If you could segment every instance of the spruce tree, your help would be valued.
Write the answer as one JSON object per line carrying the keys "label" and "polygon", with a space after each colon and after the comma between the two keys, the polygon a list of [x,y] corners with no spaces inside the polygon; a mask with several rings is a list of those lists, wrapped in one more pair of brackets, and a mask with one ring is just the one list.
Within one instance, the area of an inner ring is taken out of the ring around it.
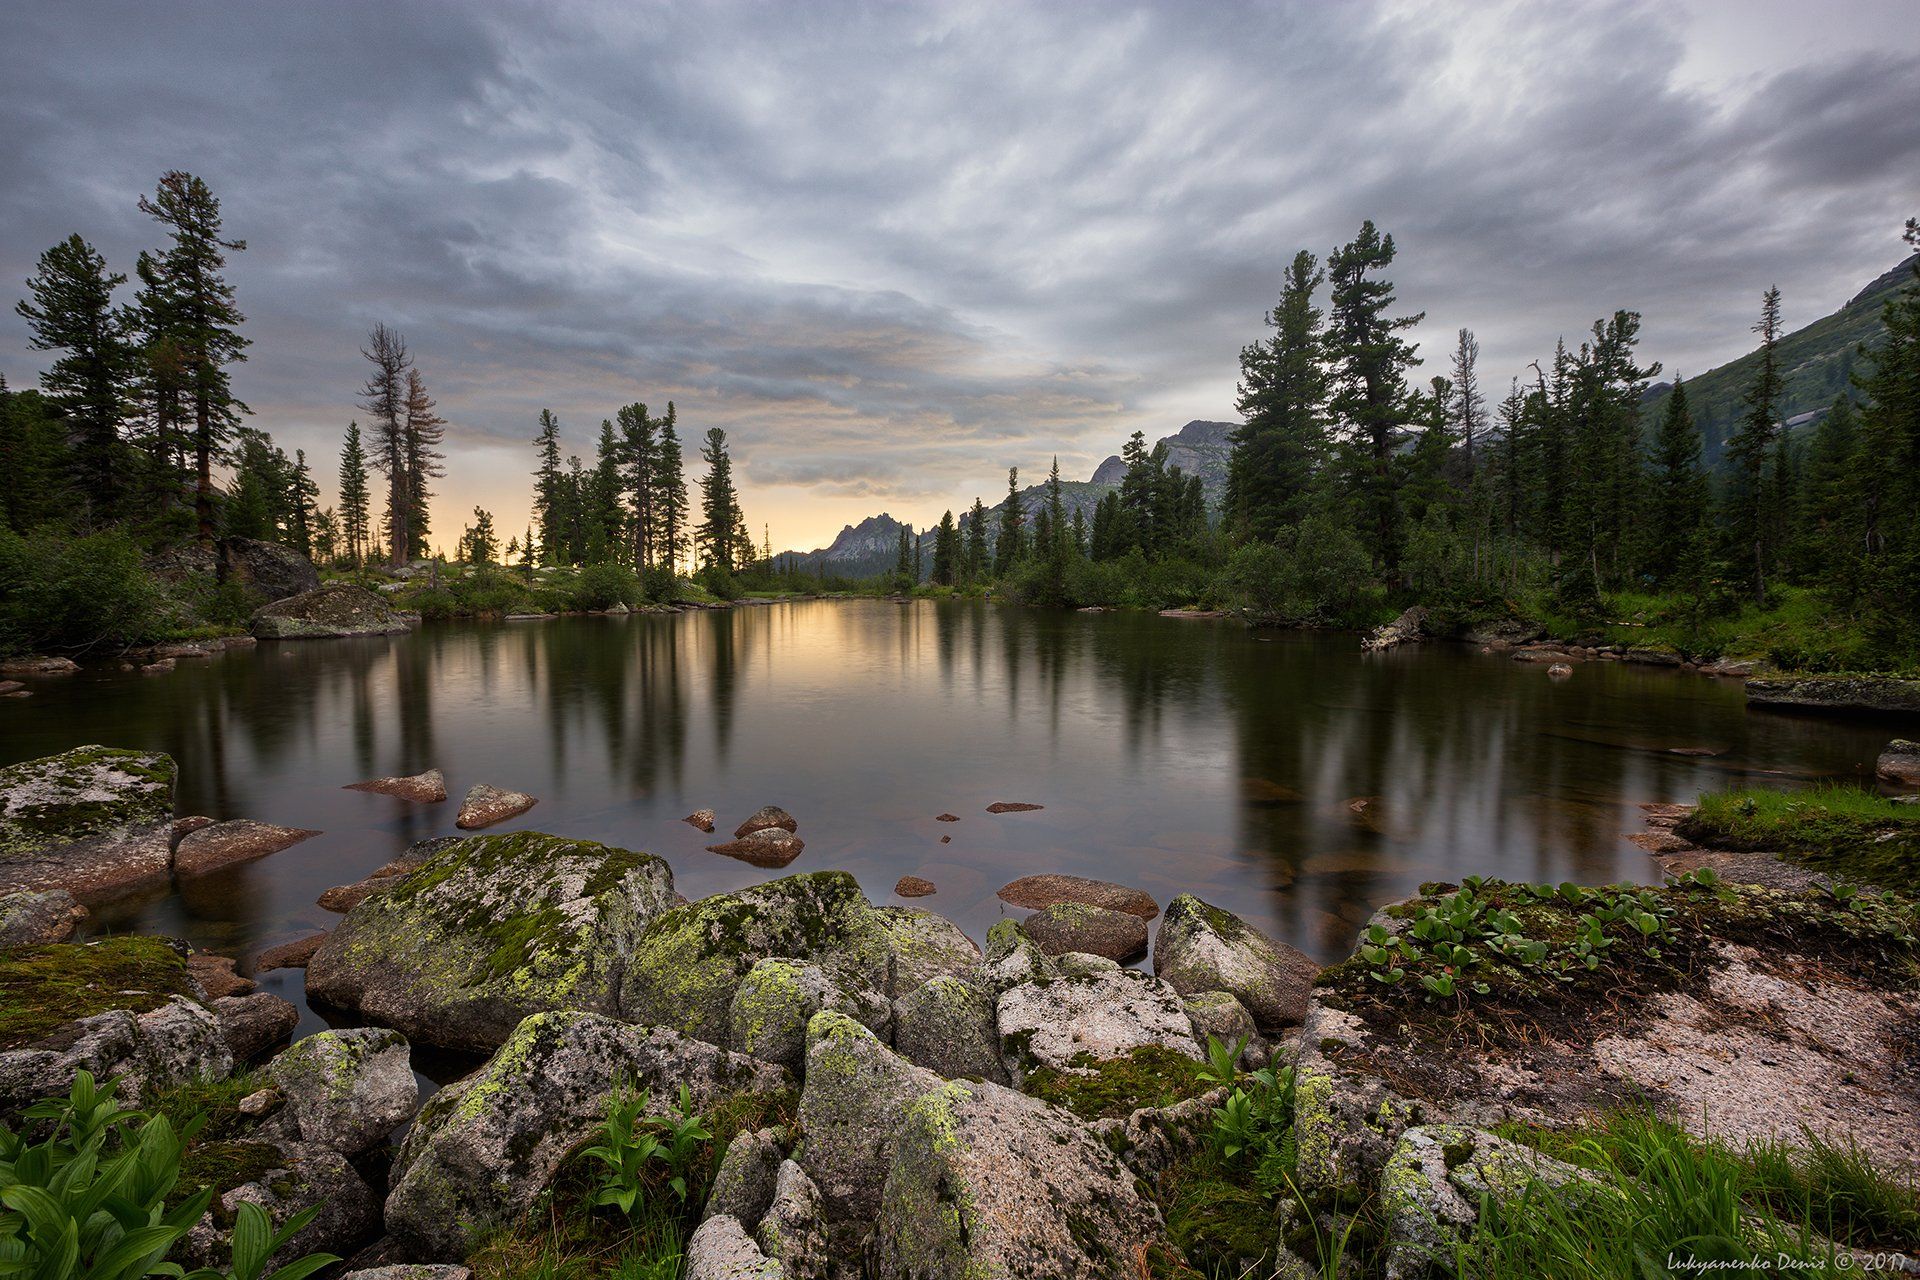
{"label": "spruce tree", "polygon": [[288,477],[288,535],[290,544],[309,557],[313,556],[313,522],[319,490],[313,478],[303,450],[296,450],[295,460]]}
{"label": "spruce tree", "polygon": [[557,419],[550,410],[542,409],[538,419],[538,433],[533,442],[538,451],[539,463],[534,475],[536,481],[532,514],[540,529],[539,564],[556,565],[563,562],[562,528],[560,520],[564,479],[562,472]]}
{"label": "spruce tree", "polygon": [[621,471],[620,481],[625,491],[630,517],[630,557],[636,573],[649,568],[653,562],[655,541],[659,516],[656,507],[655,475],[659,451],[654,432],[655,426],[644,403],[636,402],[617,409]]}
{"label": "spruce tree", "polygon": [[417,367],[408,367],[406,374],[404,440],[406,520],[409,559],[428,555],[430,480],[446,474],[441,464],[445,455],[438,449],[444,438],[445,420],[438,415],[435,401],[429,396]]}
{"label": "spruce tree", "polygon": [[346,553],[353,568],[362,568],[370,551],[370,496],[367,471],[368,465],[357,420],[349,423],[342,449],[338,477],[340,525]]}
{"label": "spruce tree", "polygon": [[1777,351],[1780,323],[1780,291],[1776,285],[1764,293],[1761,317],[1752,330],[1762,338],[1754,377],[1743,398],[1743,414],[1727,444],[1726,455],[1730,471],[1727,498],[1729,557],[1741,579],[1748,584],[1757,602],[1764,603],[1773,548],[1771,544],[1775,520],[1767,472],[1777,432],[1778,403],[1783,387]]}
{"label": "spruce tree", "polygon": [[587,513],[588,561],[594,563],[622,560],[626,554],[626,518],[622,498],[624,479],[622,474],[623,446],[611,420],[603,419],[601,432],[596,445],[596,463],[588,482]]}
{"label": "spruce tree", "polygon": [[1000,514],[1000,526],[995,543],[995,576],[1003,578],[1008,576],[1024,555],[1024,531],[1025,517],[1018,485],[1018,469],[1009,468],[1009,492]]}
{"label": "spruce tree", "polygon": [[742,519],[732,478],[732,465],[724,430],[711,427],[706,433],[701,455],[708,465],[708,472],[702,480],[701,522],[695,531],[703,546],[707,566],[724,574],[731,574],[739,565],[747,548],[740,546]]}
{"label": "spruce tree", "polygon": [[1654,440],[1654,518],[1652,522],[1653,541],[1649,567],[1658,582],[1668,585],[1675,580],[1685,558],[1700,535],[1706,518],[1708,495],[1706,476],[1702,468],[1701,436],[1690,413],[1684,380],[1676,378]]}
{"label": "spruce tree", "polygon": [[989,569],[987,526],[987,511],[981,498],[977,495],[966,517],[965,572],[969,581],[976,582],[984,580]]}
{"label": "spruce tree", "polygon": [[1477,468],[1476,444],[1485,429],[1485,399],[1479,388],[1477,365],[1479,350],[1478,339],[1469,328],[1461,327],[1458,332],[1451,373],[1452,399],[1448,406],[1450,427],[1463,446],[1465,464],[1470,475]]}
{"label": "spruce tree", "polygon": [[412,544],[408,532],[408,520],[412,505],[409,477],[406,422],[408,401],[407,375],[411,362],[402,336],[378,322],[360,352],[372,367],[358,402],[371,419],[371,465],[388,477],[385,529],[390,562],[395,565],[405,564]]}
{"label": "spruce tree", "polygon": [[958,538],[953,512],[949,509],[944,514],[936,529],[931,574],[931,580],[938,585],[950,587],[956,584],[958,556]]}
{"label": "spruce tree", "polygon": [[665,416],[657,421],[660,427],[651,500],[657,521],[659,554],[671,573],[678,574],[680,558],[686,536],[686,523],[689,501],[683,474],[682,449],[676,430],[677,412],[673,402],[669,402]]}
{"label": "spruce tree", "polygon": [[[1235,532],[1242,537],[1268,541],[1303,518],[1307,496],[1325,452],[1325,408],[1328,390],[1322,312],[1313,305],[1313,294],[1325,280],[1313,254],[1303,250],[1296,254],[1285,274],[1280,302],[1265,318],[1275,332],[1269,339],[1243,347],[1237,408],[1245,421],[1234,433],[1225,506]],[[1144,454],[1143,437],[1136,432],[1135,454]]]}
{"label": "spruce tree", "polygon": [[138,303],[154,330],[170,341],[178,353],[183,379],[183,398],[191,410],[190,436],[194,458],[195,511],[199,538],[204,543],[213,537],[213,496],[212,463],[244,413],[251,411],[232,394],[227,365],[244,360],[249,340],[238,332],[243,319],[224,274],[227,253],[245,251],[246,241],[223,238],[219,202],[200,179],[178,170],[165,173],[152,200],[142,196],[138,207],[168,228],[173,244],[156,257],[143,256],[140,273],[144,286]]}
{"label": "spruce tree", "polygon": [[41,254],[35,275],[27,281],[30,298],[17,302],[15,311],[28,322],[28,342],[33,349],[65,352],[40,375],[42,388],[66,414],[74,442],[75,490],[83,503],[107,516],[117,511],[126,485],[121,426],[129,410],[135,367],[133,312],[114,303],[113,294],[126,275],[108,272],[104,258],[77,233]]}

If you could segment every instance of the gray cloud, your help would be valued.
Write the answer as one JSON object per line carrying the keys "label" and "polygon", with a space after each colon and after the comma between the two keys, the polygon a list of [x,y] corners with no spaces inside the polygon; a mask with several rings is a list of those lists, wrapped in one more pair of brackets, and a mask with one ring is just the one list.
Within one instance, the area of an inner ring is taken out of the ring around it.
{"label": "gray cloud", "polygon": [[[329,460],[361,376],[356,345],[375,319],[405,330],[465,449],[447,483],[450,504],[519,501],[524,465],[509,449],[550,405],[584,453],[600,420],[626,400],[677,401],[689,435],[718,424],[735,437],[750,500],[774,512],[776,540],[812,545],[875,499],[922,519],[999,486],[1007,464],[1084,474],[1136,425],[1158,435],[1190,417],[1229,417],[1238,346],[1254,336],[1294,247],[1324,253],[1369,216],[1397,235],[1403,303],[1430,313],[1421,335],[1434,372],[1457,325],[1480,331],[1490,386],[1617,306],[1642,310],[1649,356],[1693,372],[1739,352],[1760,289],[1778,280],[1795,322],[1826,312],[1895,258],[1920,150],[1920,38],[1858,16],[1854,45],[1820,55],[1797,48],[1784,24],[1774,60],[1704,82],[1692,71],[1701,38],[1663,7],[1169,4],[1136,6],[687,4],[640,7],[421,4],[15,6],[0,66],[0,276],[21,280],[45,245],[78,228],[123,267],[154,237],[133,201],[168,166],[200,171],[224,197],[230,230],[251,242],[232,269],[256,344],[239,386],[275,435]],[[0,317],[0,369],[20,383],[38,366],[16,318]]]}

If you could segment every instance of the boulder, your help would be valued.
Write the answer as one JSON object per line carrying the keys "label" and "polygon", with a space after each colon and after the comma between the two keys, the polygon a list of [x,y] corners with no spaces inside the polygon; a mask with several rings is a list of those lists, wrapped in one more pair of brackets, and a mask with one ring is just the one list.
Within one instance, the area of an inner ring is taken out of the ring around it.
{"label": "boulder", "polygon": [[177,818],[173,821],[171,828],[172,841],[175,846],[188,834],[215,824],[216,819],[203,815],[190,815]]}
{"label": "boulder", "polygon": [[1058,964],[1040,949],[1019,922],[1004,919],[995,923],[989,931],[984,961],[979,974],[981,981],[997,995],[1012,987],[1058,976]]}
{"label": "boulder", "polygon": [[180,839],[174,854],[176,873],[183,876],[201,875],[230,866],[259,859],[321,834],[317,830],[289,828],[243,819],[215,823],[191,832]]}
{"label": "boulder", "polygon": [[915,909],[871,906],[852,877],[845,872],[818,872],[791,876],[677,907],[654,920],[633,950],[621,981],[619,1009],[623,1016],[644,1024],[672,1026],[686,1034],[718,1044],[734,1044],[734,995],[757,964],[769,958],[815,964],[854,1008],[879,1010],[876,1025],[883,1025],[891,1003],[942,973],[964,974],[979,960],[978,950],[952,922]]}
{"label": "boulder", "polygon": [[276,1045],[284,1043],[297,1027],[300,1017],[299,1010],[287,1000],[268,992],[256,992],[251,994],[221,997],[213,1001],[212,1010],[218,1020],[220,1032],[236,1062],[247,1062],[260,1056]]}
{"label": "boulder", "polygon": [[329,934],[316,932],[307,936],[261,950],[254,958],[252,969],[255,975],[281,968],[306,968],[321,946],[328,940]]}
{"label": "boulder", "polygon": [[1745,688],[1749,705],[1816,712],[1896,714],[1910,716],[1920,712],[1920,679],[1887,676],[1799,675],[1748,679]]}
{"label": "boulder", "polygon": [[1066,952],[1052,958],[1060,976],[1069,977],[1087,976],[1117,970],[1123,966],[1106,957],[1082,952]]}
{"label": "boulder", "polygon": [[468,1267],[446,1264],[392,1264],[346,1272],[339,1280],[471,1280],[471,1271]]}
{"label": "boulder", "polygon": [[1075,902],[1061,902],[1034,913],[1024,921],[1028,934],[1043,951],[1056,956],[1071,952],[1095,955],[1122,962],[1146,955],[1148,938],[1147,922],[1138,915]]}
{"label": "boulder", "polygon": [[92,745],[0,769],[0,892],[64,890],[85,903],[167,880],[171,864],[171,826],[176,767],[170,756]]}
{"label": "boulder", "polygon": [[1133,1172],[1152,1185],[1161,1185],[1165,1174],[1213,1142],[1216,1112],[1228,1099],[1230,1088],[1224,1085],[1166,1106],[1137,1108],[1124,1116],[1102,1118],[1091,1121],[1088,1128],[1109,1149],[1115,1151]]}
{"label": "boulder", "polygon": [[1154,971],[1182,995],[1216,991],[1231,992],[1252,1015],[1261,1032],[1270,1034],[1302,1020],[1319,966],[1306,954],[1267,937],[1232,913],[1183,894],[1171,903],[1153,946]]}
{"label": "boulder", "polygon": [[445,801],[448,795],[444,775],[439,769],[432,769],[418,775],[382,777],[346,785],[343,789],[382,794],[417,803],[436,803]]}
{"label": "boulder", "polygon": [[462,803],[454,824],[463,831],[487,827],[520,815],[528,811],[537,804],[536,798],[524,793],[499,789],[487,784],[477,784],[469,790]]}
{"label": "boulder", "polygon": [[784,1280],[785,1275],[779,1263],[767,1258],[737,1219],[725,1214],[706,1218],[689,1240],[686,1253],[684,1280]]}
{"label": "boulder", "polygon": [[756,866],[777,869],[790,865],[804,850],[804,841],[791,832],[779,827],[764,827],[753,831],[744,837],[707,847],[707,851],[737,858]]}
{"label": "boulder", "polygon": [[194,576],[243,585],[268,603],[319,589],[319,574],[310,560],[295,549],[275,543],[240,537],[227,537],[209,545],[188,543],[156,556],[150,566],[156,576],[177,586]]}
{"label": "boulder", "polygon": [[712,833],[715,829],[717,818],[716,812],[711,809],[700,809],[690,814],[682,821],[705,833]]}
{"label": "boulder", "polygon": [[413,1114],[419,1100],[407,1042],[399,1033],[382,1028],[363,1027],[317,1033],[299,1041],[271,1061],[266,1074],[287,1100],[279,1115],[297,1141],[355,1156],[380,1143]]}
{"label": "boulder", "polygon": [[933,895],[937,890],[933,883],[921,877],[908,875],[898,879],[894,888],[895,895],[899,897],[914,898]]}
{"label": "boulder", "polygon": [[1573,674],[1573,668],[1565,663],[1554,663],[1548,667],[1547,674],[1550,678],[1559,679],[1570,678]]}
{"label": "boulder", "polygon": [[745,1223],[758,1222],[772,1202],[777,1171],[784,1158],[777,1130],[768,1128],[740,1134],[729,1142],[716,1171],[702,1217],[725,1214]]}
{"label": "boulder", "polygon": [[754,1233],[756,1241],[764,1254],[779,1263],[787,1280],[825,1280],[830,1263],[824,1220],[824,1204],[818,1188],[795,1160],[781,1162],[775,1178],[772,1198]]}
{"label": "boulder", "polygon": [[807,1071],[799,1108],[799,1126],[806,1136],[795,1157],[821,1192],[827,1220],[833,1225],[836,1245],[844,1249],[863,1235],[877,1212],[892,1160],[894,1132],[908,1104],[944,1083],[940,1077],[901,1058],[855,1020],[829,1010],[816,1015],[808,1029]]}
{"label": "boulder", "polygon": [[396,610],[376,594],[351,584],[335,583],[270,603],[254,613],[249,628],[256,638],[280,640],[374,636],[409,631],[416,619]]}
{"label": "boulder", "polygon": [[984,1276],[1050,1280],[1137,1276],[1145,1250],[1165,1233],[1157,1207],[1145,1197],[1133,1172],[1070,1115],[1037,1100],[993,1084],[954,1082],[910,1102],[898,1129],[867,1256],[874,1274],[930,1280],[964,1280]]}
{"label": "boulder", "polygon": [[1028,812],[1043,810],[1044,806],[1036,803],[1020,802],[995,802],[987,807],[986,811],[991,814],[998,814]]}
{"label": "boulder", "polygon": [[317,905],[328,911],[344,914],[359,904],[372,894],[400,883],[404,876],[374,876],[353,884],[330,887],[315,900]]}
{"label": "boulder", "polygon": [[798,1075],[804,1070],[808,1024],[815,1013],[832,1008],[883,1029],[887,1026],[886,1016],[861,1018],[861,1010],[818,965],[785,958],[771,957],[758,961],[741,980],[730,1002],[727,1048],[786,1068]]}
{"label": "boulder", "polygon": [[1383,651],[1405,643],[1417,641],[1425,636],[1429,611],[1423,606],[1415,605],[1406,610],[1394,620],[1369,633],[1362,641],[1362,651],[1373,652]]}
{"label": "boulder", "polygon": [[694,1107],[704,1110],[740,1092],[771,1092],[790,1087],[791,1077],[782,1069],[656,1028],[642,1028],[591,1013],[557,1012],[529,1016],[479,1071],[434,1095],[424,1106],[395,1157],[386,1213],[388,1230],[421,1256],[464,1259],[479,1231],[516,1221],[554,1176],[567,1156],[602,1123],[617,1078],[648,1094],[650,1113],[659,1115],[675,1103],[679,1086],[687,1086]]}
{"label": "boulder", "polygon": [[1911,786],[1920,786],[1920,742],[1902,739],[1896,739],[1889,742],[1876,761],[1876,774],[1881,780]]}
{"label": "boulder", "polygon": [[1023,877],[1011,882],[997,891],[997,896],[1012,905],[1030,910],[1041,910],[1059,903],[1077,903],[1133,914],[1144,920],[1153,920],[1159,913],[1158,905],[1152,897],[1140,890],[1106,881],[1064,874],[1046,874]]}
{"label": "boulder", "polygon": [[[11,677],[23,676],[38,677],[72,674],[80,670],[79,665],[70,658],[55,656],[32,656],[0,660],[0,676]],[[11,694],[20,690],[9,690]]]}
{"label": "boulder", "polygon": [[40,892],[17,892],[0,895],[0,948],[45,945],[67,941],[88,911],[65,889],[53,889]]}
{"label": "boulder", "polygon": [[1006,1084],[1008,1078],[997,1032],[994,1001],[988,993],[960,978],[940,975],[894,1004],[893,1041],[896,1051],[911,1062],[947,1078],[978,1078]]}
{"label": "boulder", "polygon": [[1252,1059],[1264,1045],[1253,1017],[1232,993],[1223,990],[1190,994],[1182,1001],[1193,1027],[1196,1039],[1204,1045],[1209,1037],[1229,1047],[1238,1042],[1244,1042],[1243,1060]]}
{"label": "boulder", "polygon": [[734,832],[736,839],[744,838],[758,831],[778,828],[790,833],[797,832],[797,822],[790,813],[777,806],[767,805],[759,809],[739,825]]}
{"label": "boulder", "polygon": [[218,1161],[215,1206],[180,1242],[171,1258],[192,1267],[225,1266],[230,1258],[230,1226],[242,1201],[262,1206],[276,1229],[306,1209],[317,1209],[315,1217],[268,1260],[269,1271],[314,1251],[348,1255],[379,1232],[379,1202],[373,1190],[341,1153],[324,1147],[244,1140],[214,1144],[201,1157]]}
{"label": "boulder", "polygon": [[1014,1080],[1023,1079],[1026,1073],[1044,1065],[1068,1070],[1086,1061],[1122,1057],[1137,1047],[1156,1044],[1197,1059],[1205,1057],[1179,995],[1170,985],[1138,971],[1118,968],[1084,975],[1046,979],[1013,987],[999,994],[996,1009],[1002,1052]]}
{"label": "boulder", "polygon": [[207,999],[214,999],[251,994],[258,985],[251,980],[236,973],[234,958],[207,953],[196,952],[187,958],[187,967],[194,981]]}
{"label": "boulder", "polygon": [[1575,1196],[1598,1186],[1586,1171],[1483,1131],[1447,1124],[1408,1128],[1401,1136],[1381,1175],[1382,1209],[1387,1222],[1386,1280],[1419,1280],[1454,1260],[1457,1245],[1469,1234],[1484,1204],[1516,1201],[1532,1186],[1548,1186],[1560,1197]]}
{"label": "boulder", "polygon": [[483,1053],[498,1045],[532,1012],[565,1009],[615,1013],[618,983],[648,924],[667,910],[674,898],[671,870],[653,855],[533,832],[467,838],[447,846],[400,882],[356,905],[308,963],[307,994],[400,1030],[416,1042]]}

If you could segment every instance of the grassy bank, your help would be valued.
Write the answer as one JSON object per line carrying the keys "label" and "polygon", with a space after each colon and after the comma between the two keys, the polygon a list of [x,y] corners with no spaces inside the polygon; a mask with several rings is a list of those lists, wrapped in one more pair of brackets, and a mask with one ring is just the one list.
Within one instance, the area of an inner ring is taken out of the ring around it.
{"label": "grassy bank", "polygon": [[1841,881],[1920,892],[1920,806],[1901,804],[1871,793],[1838,785],[1793,792],[1744,789],[1702,795],[1697,810],[1678,825],[1680,835],[1712,848],[1775,852]]}

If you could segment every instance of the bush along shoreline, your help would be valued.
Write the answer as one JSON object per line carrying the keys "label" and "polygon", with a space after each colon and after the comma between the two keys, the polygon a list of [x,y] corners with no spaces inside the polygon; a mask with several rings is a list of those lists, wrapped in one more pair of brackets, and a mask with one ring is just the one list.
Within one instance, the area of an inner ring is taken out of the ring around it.
{"label": "bush along shoreline", "polygon": [[[88,1275],[151,1276],[170,1263],[245,1280],[297,1280],[338,1255],[351,1275],[510,1278],[1166,1277],[1621,1276],[1785,1260],[1814,1272],[1902,1264],[1920,1233],[1920,1099],[1894,1029],[1920,1020],[1920,904],[1910,893],[1842,879],[1805,845],[1867,845],[1884,815],[1814,792],[1802,810],[1710,796],[1694,811],[1653,811],[1663,857],[1696,861],[1658,886],[1439,882],[1375,914],[1348,958],[1326,970],[1217,905],[1066,877],[1032,877],[1001,891],[1034,914],[1000,921],[981,943],[934,912],[873,902],[845,872],[806,871],[686,903],[661,858],[539,831],[429,840],[331,899],[344,918],[292,957],[335,1027],[287,1045],[294,1009],[217,960],[153,937],[71,941],[106,858],[156,858],[160,876],[188,874],[170,808],[172,761],[97,748],[10,769],[0,847],[11,873],[0,921],[0,1180],[9,1208],[60,1167],[139,1171],[116,1225],[84,1241]],[[0,1225],[26,1256],[43,1257],[82,1215],[85,1193],[74,1182]],[[421,1104],[411,1059],[422,1048],[465,1055],[474,1069]],[[1735,872],[1768,843],[1802,851],[1777,883]],[[770,808],[740,824],[792,836],[793,816]]]}

